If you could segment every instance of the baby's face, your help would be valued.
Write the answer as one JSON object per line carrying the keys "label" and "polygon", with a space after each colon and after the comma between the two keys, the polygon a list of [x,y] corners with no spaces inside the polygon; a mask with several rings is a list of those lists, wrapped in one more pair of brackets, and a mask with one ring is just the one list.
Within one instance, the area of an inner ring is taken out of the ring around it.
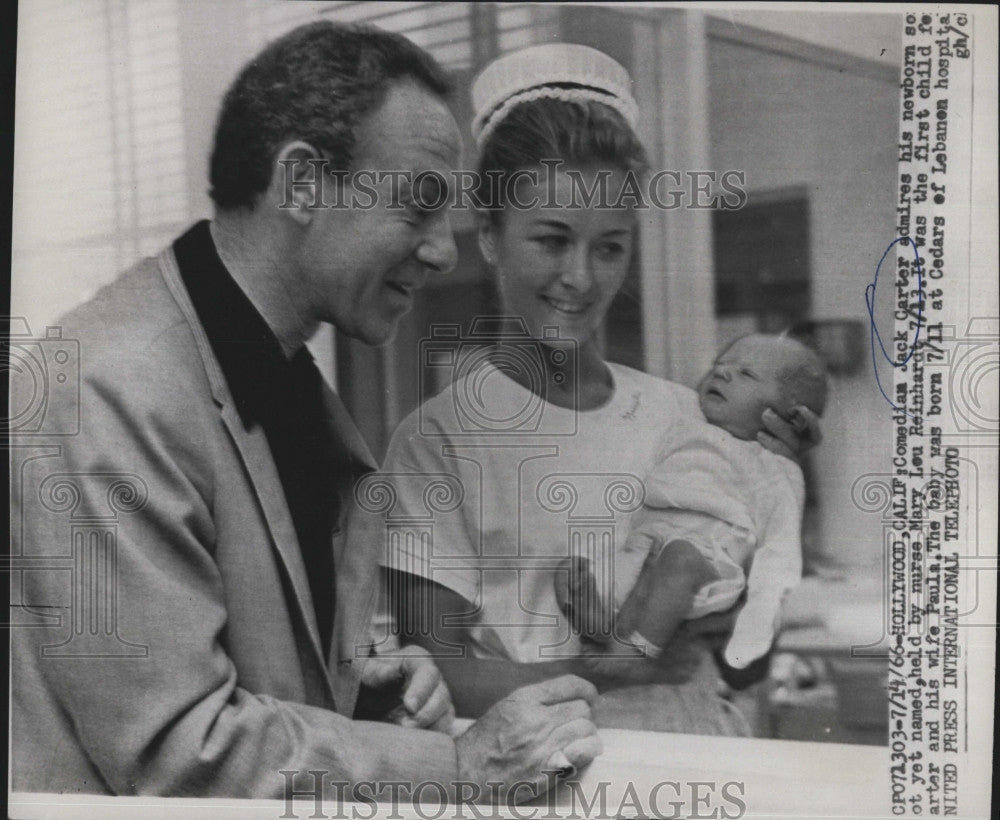
{"label": "baby's face", "polygon": [[771,408],[786,418],[791,409],[781,377],[786,368],[795,362],[801,354],[795,344],[779,338],[760,335],[740,339],[722,353],[698,386],[700,407],[707,421],[726,430],[739,439],[754,440],[758,432],[763,429],[762,416],[765,409]]}

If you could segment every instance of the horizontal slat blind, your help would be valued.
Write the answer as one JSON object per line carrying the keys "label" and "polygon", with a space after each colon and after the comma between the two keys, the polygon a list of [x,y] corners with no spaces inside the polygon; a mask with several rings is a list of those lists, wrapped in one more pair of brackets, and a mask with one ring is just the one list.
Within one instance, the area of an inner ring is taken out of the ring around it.
{"label": "horizontal slat blind", "polygon": [[558,20],[559,10],[557,6],[538,4],[493,4],[496,10],[499,53],[504,54],[532,45],[558,40]]}
{"label": "horizontal slat blind", "polygon": [[[474,39],[477,35],[472,26],[471,3],[463,2],[300,2],[260,2],[252,26],[258,33],[260,42],[274,38],[305,22],[315,19],[328,19],[340,22],[368,23],[384,29],[401,33],[426,49],[448,69],[457,70],[482,68],[476,62],[476,55],[483,55],[488,59],[495,50],[491,47],[474,48]],[[481,3],[495,18],[499,53],[506,53],[526,46],[557,39],[559,9],[551,5]]]}
{"label": "horizontal slat blind", "polygon": [[182,120],[177,0],[76,0],[72,3],[37,0],[20,5],[16,116],[13,274],[16,288],[35,289],[26,299],[35,314],[53,318],[115,275],[120,269],[163,245],[187,219],[186,160]]}
{"label": "horizontal slat blind", "polygon": [[448,69],[468,68],[472,61],[469,3],[357,2],[287,2],[262,4],[259,8],[259,27],[263,40],[270,40],[310,20],[323,19],[346,23],[368,23],[387,30],[401,33],[430,52]]}

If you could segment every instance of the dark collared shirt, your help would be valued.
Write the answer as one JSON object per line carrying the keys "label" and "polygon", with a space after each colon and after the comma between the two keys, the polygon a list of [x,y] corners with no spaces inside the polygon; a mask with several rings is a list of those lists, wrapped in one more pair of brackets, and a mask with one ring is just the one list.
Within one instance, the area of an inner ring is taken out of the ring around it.
{"label": "dark collared shirt", "polygon": [[331,536],[340,512],[340,490],[350,483],[351,466],[335,455],[344,449],[336,447],[323,405],[322,378],[305,346],[289,361],[285,356],[276,336],[224,266],[213,243],[207,221],[201,221],[176,240],[173,247],[183,281],[218,360],[244,426],[260,425],[265,432],[294,524],[309,581],[324,652],[328,652],[332,634],[335,594]]}

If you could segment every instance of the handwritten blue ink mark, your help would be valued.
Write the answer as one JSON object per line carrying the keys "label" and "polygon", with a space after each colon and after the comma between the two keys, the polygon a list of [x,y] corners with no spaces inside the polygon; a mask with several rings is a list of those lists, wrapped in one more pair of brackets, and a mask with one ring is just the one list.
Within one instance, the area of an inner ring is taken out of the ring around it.
{"label": "handwritten blue ink mark", "polygon": [[[876,269],[874,280],[865,288],[865,300],[870,320],[870,338],[873,367],[876,383],[883,397],[894,410],[903,410],[900,406],[895,405],[883,387],[879,378],[875,345],[877,340],[883,358],[895,368],[904,367],[911,359],[918,345],[923,321],[923,306],[924,302],[923,291],[922,264],[915,242],[909,237],[900,237],[892,242],[885,251]],[[878,329],[874,314],[876,294],[880,270],[887,257],[897,244],[909,244],[913,249],[917,279],[917,311],[916,326],[913,340],[907,347],[903,358],[897,362],[887,351]]]}

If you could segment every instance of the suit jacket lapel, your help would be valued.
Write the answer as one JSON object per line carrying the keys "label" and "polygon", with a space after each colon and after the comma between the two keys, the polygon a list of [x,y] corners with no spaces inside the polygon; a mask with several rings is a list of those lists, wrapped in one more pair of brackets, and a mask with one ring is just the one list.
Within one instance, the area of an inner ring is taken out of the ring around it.
{"label": "suit jacket lapel", "polygon": [[329,421],[335,433],[334,439],[340,449],[339,462],[352,464],[350,486],[343,487],[342,494],[345,502],[341,510],[340,533],[334,540],[336,579],[336,613],[329,665],[333,680],[336,709],[347,717],[352,716],[360,682],[360,674],[371,640],[370,626],[377,598],[379,580],[377,545],[358,542],[349,538],[348,520],[355,506],[354,485],[358,479],[377,468],[375,460],[339,397],[324,384],[324,400]]}
{"label": "suit jacket lapel", "polygon": [[249,430],[244,427],[221,370],[180,277],[173,251],[168,248],[159,257],[161,271],[168,286],[191,327],[205,367],[214,400],[219,405],[222,419],[244,464],[267,523],[273,543],[284,567],[297,603],[302,621],[306,626],[315,663],[321,671],[317,676],[327,697],[333,702],[332,682],[324,660],[307,574],[291,516],[265,434],[259,426]]}

